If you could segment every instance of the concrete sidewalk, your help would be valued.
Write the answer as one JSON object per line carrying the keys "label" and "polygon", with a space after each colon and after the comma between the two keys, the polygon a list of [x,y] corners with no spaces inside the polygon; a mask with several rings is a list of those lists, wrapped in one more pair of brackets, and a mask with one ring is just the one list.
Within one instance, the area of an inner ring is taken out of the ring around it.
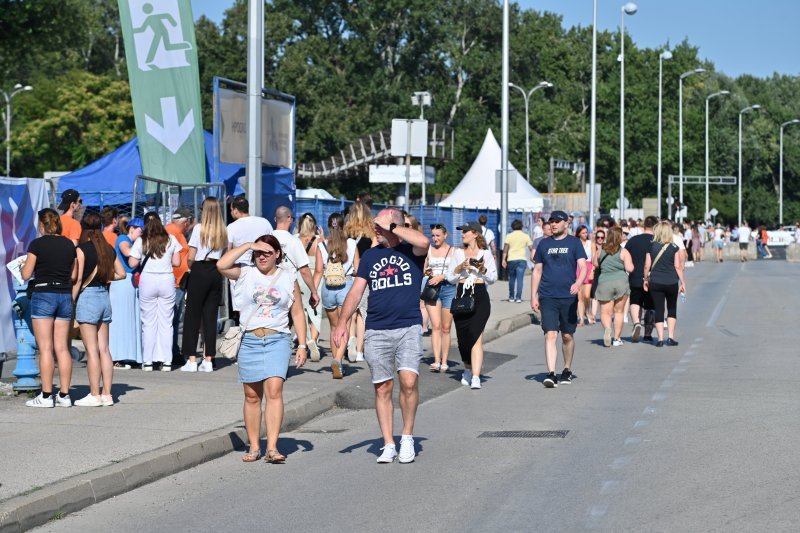
{"label": "concrete sidewalk", "polygon": [[[177,371],[144,373],[138,370],[117,370],[114,377],[113,395],[117,403],[111,408],[32,409],[25,406],[26,397],[0,397],[0,532],[24,530],[163,477],[244,447],[246,440],[241,416],[243,397],[235,366],[222,359],[220,369],[210,374],[188,374]],[[332,380],[329,367],[331,359],[327,354],[319,363],[310,362],[297,372],[292,367],[284,391],[286,414],[283,431],[294,428],[335,407],[358,409],[372,408],[373,398],[368,369],[365,363],[349,364],[345,380]],[[528,277],[523,292],[525,303],[507,302],[507,282],[499,282],[491,286],[492,312],[485,333],[486,343],[531,323]],[[456,345],[453,341],[450,355],[451,365],[450,376],[429,373],[425,365],[421,370],[421,396],[423,401],[457,388],[461,368]],[[85,363],[75,363],[71,396],[74,402],[88,393]],[[509,357],[488,354],[486,371],[507,361]],[[15,362],[12,358],[4,366],[2,379],[9,382]],[[329,331],[325,320],[321,339],[323,348],[328,348]],[[425,360],[430,361],[430,340],[425,338]]]}

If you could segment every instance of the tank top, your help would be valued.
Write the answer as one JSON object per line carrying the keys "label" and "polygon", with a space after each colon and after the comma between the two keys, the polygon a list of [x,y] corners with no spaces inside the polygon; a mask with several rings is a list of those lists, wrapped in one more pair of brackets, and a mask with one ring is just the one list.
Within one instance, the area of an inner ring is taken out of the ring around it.
{"label": "tank top", "polygon": [[428,268],[432,271],[433,275],[446,275],[447,270],[448,270],[453,256],[452,247],[448,247],[445,257],[434,257],[429,254],[428,261]]}
{"label": "tank top", "polygon": [[[82,274],[81,286],[90,278],[97,265],[97,251],[94,244],[91,242],[85,242],[77,247],[83,252],[84,256],[83,275]],[[86,287],[107,287],[106,283],[102,282],[97,274],[95,274],[94,278]]]}
{"label": "tank top", "polygon": [[624,263],[621,258],[622,247],[616,254],[609,254],[605,251],[601,251],[600,256],[600,261],[602,259],[601,272],[598,283],[602,283],[627,279],[627,273],[625,270]]}

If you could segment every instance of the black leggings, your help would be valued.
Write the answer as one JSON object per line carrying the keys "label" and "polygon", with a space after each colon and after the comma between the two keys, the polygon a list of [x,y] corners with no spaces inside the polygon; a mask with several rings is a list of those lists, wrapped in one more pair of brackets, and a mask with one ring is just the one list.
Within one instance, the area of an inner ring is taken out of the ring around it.
{"label": "black leggings", "polygon": [[187,298],[185,311],[182,344],[182,352],[185,357],[197,355],[197,344],[201,321],[203,328],[203,337],[205,348],[205,356],[214,357],[216,353],[216,334],[218,310],[221,301],[222,291],[222,277],[216,267],[216,261],[200,261],[193,264],[187,289]]}
{"label": "black leggings", "polygon": [[655,312],[655,323],[664,323],[664,309],[666,303],[667,315],[670,318],[677,318],[677,301],[679,293],[679,284],[668,285],[652,284],[648,288],[654,304]]}
{"label": "black leggings", "polygon": [[[456,330],[459,351],[462,359],[465,365],[471,365],[471,350],[482,334],[488,321],[490,315],[491,309],[490,299],[485,284],[474,284],[475,311],[473,313],[461,315],[454,315],[454,322]],[[456,292],[457,296],[461,296],[464,289],[464,284],[458,284]]]}

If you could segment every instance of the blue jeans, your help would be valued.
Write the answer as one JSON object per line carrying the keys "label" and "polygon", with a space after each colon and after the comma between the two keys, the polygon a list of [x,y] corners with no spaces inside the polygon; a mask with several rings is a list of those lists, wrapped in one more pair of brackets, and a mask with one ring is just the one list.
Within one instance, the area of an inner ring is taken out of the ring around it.
{"label": "blue jeans", "polygon": [[523,285],[527,262],[524,260],[513,260],[507,262],[507,269],[509,281],[509,299],[515,299],[522,300],[522,295]]}

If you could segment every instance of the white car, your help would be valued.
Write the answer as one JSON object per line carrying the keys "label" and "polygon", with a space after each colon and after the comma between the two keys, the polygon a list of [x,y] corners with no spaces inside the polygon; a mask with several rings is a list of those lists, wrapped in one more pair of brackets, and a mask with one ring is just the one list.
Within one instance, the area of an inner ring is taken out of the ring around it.
{"label": "white car", "polygon": [[768,239],[767,246],[787,246],[790,244],[795,242],[795,226],[785,226],[776,230],[768,230]]}

